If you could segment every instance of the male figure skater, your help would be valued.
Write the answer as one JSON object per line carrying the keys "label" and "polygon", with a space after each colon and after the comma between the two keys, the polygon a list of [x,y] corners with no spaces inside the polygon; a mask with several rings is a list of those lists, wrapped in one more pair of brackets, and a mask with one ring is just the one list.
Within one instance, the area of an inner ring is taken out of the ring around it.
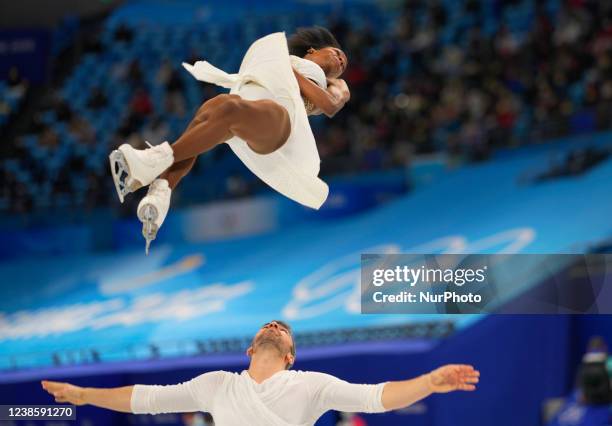
{"label": "male figure skater", "polygon": [[140,414],[145,413],[153,414],[202,411],[211,413],[217,426],[311,426],[325,412],[331,409],[349,412],[364,412],[375,413],[406,407],[434,393],[444,393],[456,390],[473,391],[479,380],[479,372],[469,365],[446,365],[414,379],[369,385],[348,383],[330,375],[316,372],[289,371],[295,360],[295,347],[290,327],[282,321],[273,321],[264,325],[255,336],[247,352],[251,361],[248,369],[239,374],[222,371],[216,371],[203,374],[185,383],[167,386],[151,386],[139,385],[108,389],[79,387],[66,383],[42,381],[43,388],[55,397],[56,402],[66,402],[77,405],[89,404],[117,411]]}

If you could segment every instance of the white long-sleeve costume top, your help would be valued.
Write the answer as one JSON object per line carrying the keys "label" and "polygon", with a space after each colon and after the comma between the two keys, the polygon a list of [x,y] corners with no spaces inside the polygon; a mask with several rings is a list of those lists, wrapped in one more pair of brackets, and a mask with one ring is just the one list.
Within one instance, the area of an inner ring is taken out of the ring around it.
{"label": "white long-sleeve costume top", "polygon": [[348,412],[383,412],[382,397],[384,383],[374,385],[352,384],[327,374],[314,372],[292,371],[281,371],[258,385],[245,370],[241,374],[222,371],[217,371],[203,374],[187,382],[176,385],[160,386],[136,385],[133,390],[131,402],[132,412],[138,414],[149,414],[202,411],[211,413],[217,426],[304,426],[311,425],[325,412],[331,409]]}

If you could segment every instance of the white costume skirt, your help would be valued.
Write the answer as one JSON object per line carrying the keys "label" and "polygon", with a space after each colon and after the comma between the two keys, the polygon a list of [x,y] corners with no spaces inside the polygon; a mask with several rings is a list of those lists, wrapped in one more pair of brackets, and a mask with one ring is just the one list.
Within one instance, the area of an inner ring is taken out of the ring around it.
{"label": "white costume skirt", "polygon": [[272,99],[287,109],[291,123],[291,133],[284,145],[271,154],[259,154],[253,151],[244,140],[234,137],[227,142],[239,159],[259,178],[278,192],[306,206],[317,209],[324,203],[328,195],[328,186],[318,176],[320,168],[320,160],[315,141],[290,61],[285,33],[274,33],[260,39],[253,43],[245,55],[238,74],[228,74],[205,61],[198,61],[195,65],[182,64],[196,79],[231,89],[230,93],[238,95],[244,99],[251,100]]}

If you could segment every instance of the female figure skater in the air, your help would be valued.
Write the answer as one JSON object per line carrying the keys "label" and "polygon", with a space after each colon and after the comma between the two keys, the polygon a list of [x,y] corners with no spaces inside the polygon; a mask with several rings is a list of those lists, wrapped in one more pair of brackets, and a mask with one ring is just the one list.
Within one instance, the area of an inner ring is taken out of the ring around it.
{"label": "female figure skater in the air", "polygon": [[254,42],[245,55],[238,74],[228,74],[204,61],[182,65],[197,79],[231,89],[230,94],[218,95],[203,104],[182,136],[171,145],[167,142],[139,151],[125,143],[110,154],[111,170],[120,200],[140,187],[150,185],[148,192],[138,206],[138,217],[143,223],[143,235],[147,241],[147,252],[150,241],[154,239],[168,212],[171,192],[192,167],[198,155],[225,142],[251,171],[271,187],[286,196],[306,206],[318,209],[328,197],[328,186],[318,178],[320,160],[307,115],[322,114],[333,117],[351,97],[345,81],[339,78],[347,67],[347,58],[332,34],[323,27],[301,28],[287,41],[284,33],[273,33]]}

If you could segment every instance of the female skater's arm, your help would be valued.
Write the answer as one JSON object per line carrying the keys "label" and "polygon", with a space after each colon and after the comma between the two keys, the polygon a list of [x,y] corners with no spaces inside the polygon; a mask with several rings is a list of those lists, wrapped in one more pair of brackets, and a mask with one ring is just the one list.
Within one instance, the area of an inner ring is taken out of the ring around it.
{"label": "female skater's arm", "polygon": [[316,108],[329,117],[333,117],[337,112],[341,110],[346,103],[350,98],[350,92],[344,80],[338,79],[328,79],[328,86],[327,91],[321,88],[315,83],[298,72],[294,71],[302,96],[309,100]]}

